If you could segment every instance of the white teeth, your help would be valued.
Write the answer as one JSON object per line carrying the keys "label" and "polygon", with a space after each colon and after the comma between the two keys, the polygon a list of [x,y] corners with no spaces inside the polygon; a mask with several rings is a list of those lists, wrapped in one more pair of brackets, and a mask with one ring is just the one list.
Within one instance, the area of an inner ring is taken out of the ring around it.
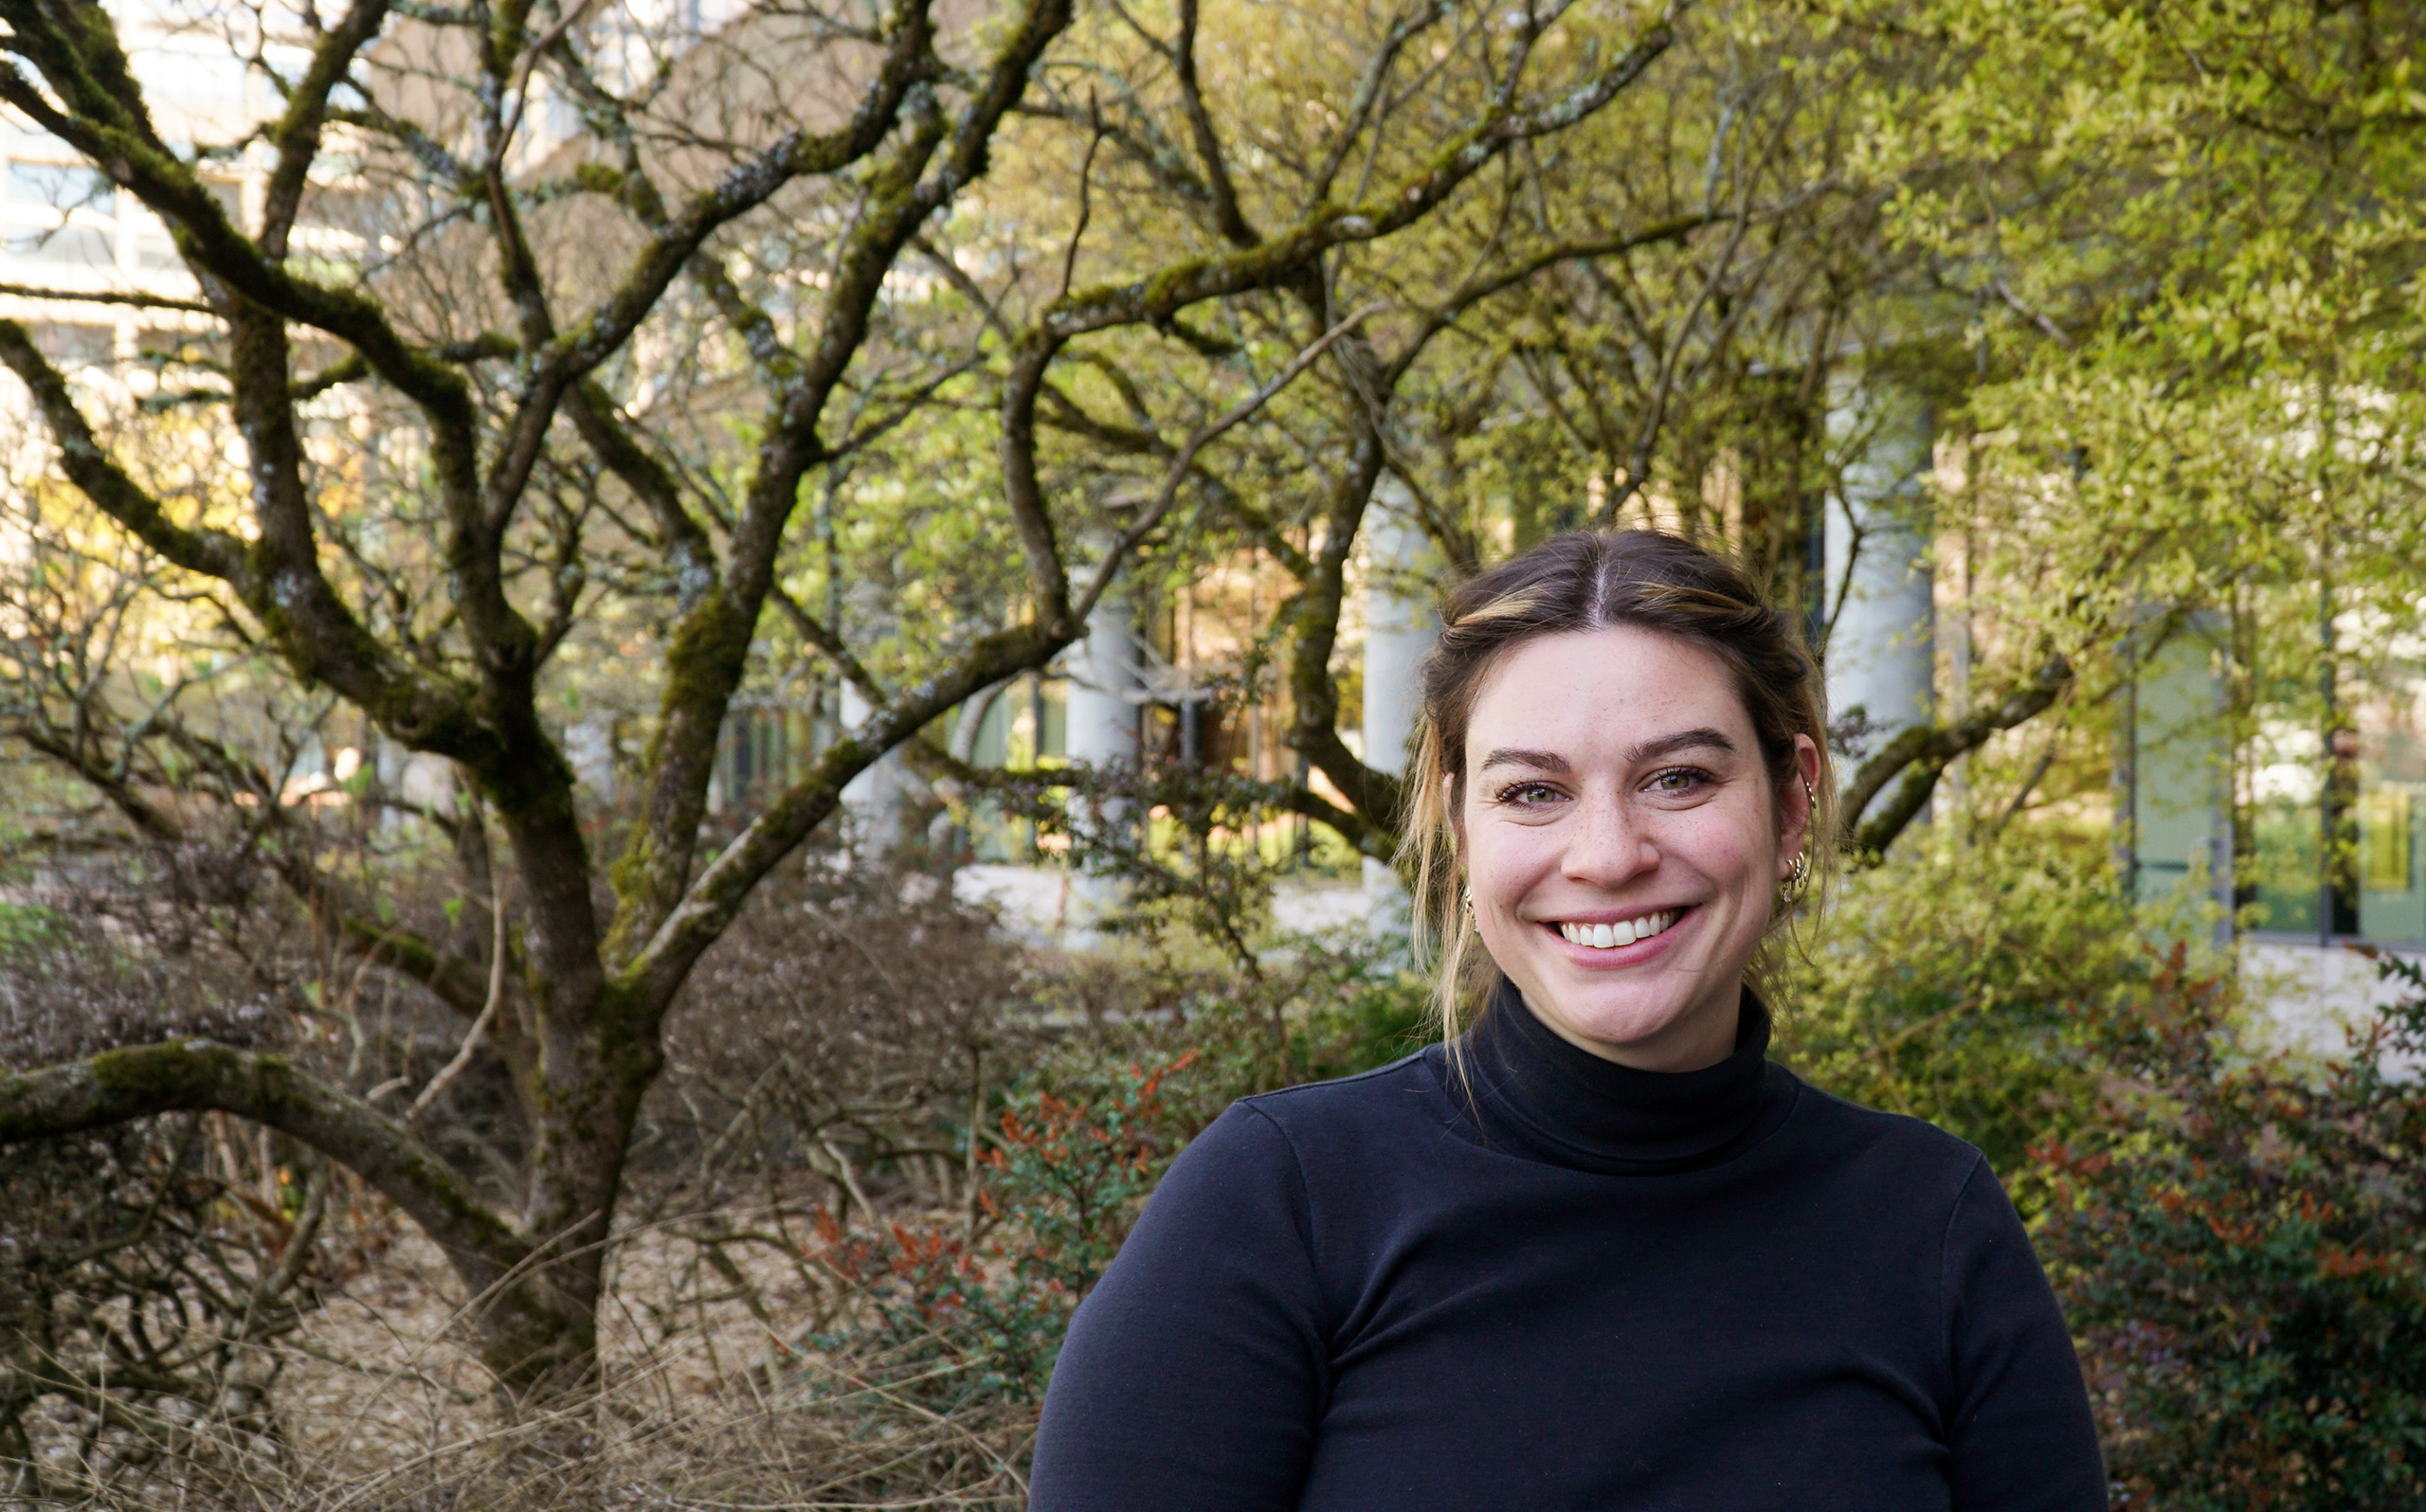
{"label": "white teeth", "polygon": [[1559,927],[1562,936],[1570,943],[1601,949],[1619,948],[1662,932],[1674,923],[1676,915],[1674,911],[1663,911],[1612,924],[1562,923]]}

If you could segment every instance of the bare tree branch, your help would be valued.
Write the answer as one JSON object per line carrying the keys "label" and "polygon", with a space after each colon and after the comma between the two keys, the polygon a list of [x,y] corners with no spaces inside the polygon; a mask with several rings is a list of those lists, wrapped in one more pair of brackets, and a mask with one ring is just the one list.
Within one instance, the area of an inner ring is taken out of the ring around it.
{"label": "bare tree branch", "polygon": [[[2047,710],[2072,684],[2075,674],[2067,657],[2052,656],[2032,679],[1996,703],[1945,725],[1925,722],[1906,728],[1858,767],[1840,798],[1840,812],[1855,822],[1848,843],[1856,856],[1876,856],[1886,850],[1925,806],[1941,773],[1950,762]],[[1877,795],[1899,771],[1907,775],[1876,815],[1862,817]]]}
{"label": "bare tree branch", "polygon": [[1352,313],[1294,356],[1283,369],[1227,412],[1191,433],[1172,461],[1152,503],[1115,539],[1095,575],[1071,609],[1072,618],[1083,621],[1110,586],[1121,566],[1137,546],[1151,535],[1175,504],[1182,486],[1194,472],[1197,455],[1218,439],[1255,415],[1321,358],[1331,347],[1386,306],[1378,300]]}
{"label": "bare tree branch", "polygon": [[454,1255],[501,1277],[528,1257],[531,1247],[523,1233],[492,1213],[439,1156],[366,1104],[314,1079],[283,1056],[249,1053],[205,1040],[102,1051],[85,1060],[25,1073],[0,1073],[0,1145],[69,1134],[172,1111],[213,1109],[233,1113],[290,1135],[345,1163],[401,1207]]}
{"label": "bare tree branch", "polygon": [[164,559],[183,568],[226,582],[242,590],[251,579],[244,543],[232,534],[208,527],[183,527],[170,520],[157,503],[124,470],[96,438],[60,373],[36,348],[21,323],[0,319],[0,360],[29,388],[34,405],[51,431],[65,475],[93,503]]}
{"label": "bare tree branch", "polygon": [[99,303],[126,307],[212,314],[212,307],[208,303],[128,291],[82,291],[0,282],[0,295],[34,300]]}

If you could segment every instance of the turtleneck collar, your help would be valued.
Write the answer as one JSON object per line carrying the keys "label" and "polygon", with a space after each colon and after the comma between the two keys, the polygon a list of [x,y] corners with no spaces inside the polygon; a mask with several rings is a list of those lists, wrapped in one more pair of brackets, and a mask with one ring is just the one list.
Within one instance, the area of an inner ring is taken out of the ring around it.
{"label": "turtleneck collar", "polygon": [[1680,1074],[1645,1071],[1602,1059],[1560,1038],[1525,1005],[1512,984],[1503,979],[1481,1018],[1463,1038],[1464,1086],[1440,1047],[1433,1052],[1446,1087],[1492,1146],[1544,1161],[1603,1174],[1656,1175],[1698,1169],[1723,1162],[1765,1137],[1789,1111],[1798,1084],[1790,1073],[1765,1059],[1771,1030],[1769,1012],[1747,989],[1743,998],[1735,1050],[1722,1062]]}

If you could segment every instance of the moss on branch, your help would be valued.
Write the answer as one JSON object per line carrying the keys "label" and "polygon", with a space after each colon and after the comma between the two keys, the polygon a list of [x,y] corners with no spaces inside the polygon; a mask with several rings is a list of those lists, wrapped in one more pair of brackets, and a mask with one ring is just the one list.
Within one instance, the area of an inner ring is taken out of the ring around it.
{"label": "moss on branch", "polygon": [[284,1056],[249,1052],[208,1040],[194,1039],[115,1049],[77,1061],[23,1073],[0,1073],[0,1146],[86,1131],[167,1112],[221,1110],[284,1132],[348,1166],[398,1204],[453,1255],[468,1278],[500,1279],[524,1262],[533,1248],[517,1230],[488,1209],[465,1179],[432,1150],[362,1101],[316,1079]]}

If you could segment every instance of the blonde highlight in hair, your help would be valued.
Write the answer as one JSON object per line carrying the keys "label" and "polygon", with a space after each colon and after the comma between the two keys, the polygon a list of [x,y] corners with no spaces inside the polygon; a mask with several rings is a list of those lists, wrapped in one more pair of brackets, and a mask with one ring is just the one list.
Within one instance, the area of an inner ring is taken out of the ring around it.
{"label": "blonde highlight in hair", "polygon": [[1513,647],[1540,636],[1625,627],[1674,637],[1711,652],[1730,671],[1774,786],[1800,780],[1796,736],[1808,736],[1820,754],[1804,843],[1810,876],[1799,899],[1782,902],[1747,974],[1757,989],[1771,983],[1781,953],[1802,951],[1801,927],[1818,916],[1835,869],[1835,781],[1826,739],[1824,693],[1795,616],[1768,605],[1740,567],[1699,545],[1661,531],[1566,531],[1463,585],[1442,604],[1442,629],[1421,670],[1421,706],[1400,857],[1414,878],[1413,925],[1417,951],[1434,963],[1434,1003],[1444,1040],[1456,1041],[1498,975],[1463,899],[1467,887],[1457,822],[1466,774],[1464,744],[1475,698],[1492,668]]}

